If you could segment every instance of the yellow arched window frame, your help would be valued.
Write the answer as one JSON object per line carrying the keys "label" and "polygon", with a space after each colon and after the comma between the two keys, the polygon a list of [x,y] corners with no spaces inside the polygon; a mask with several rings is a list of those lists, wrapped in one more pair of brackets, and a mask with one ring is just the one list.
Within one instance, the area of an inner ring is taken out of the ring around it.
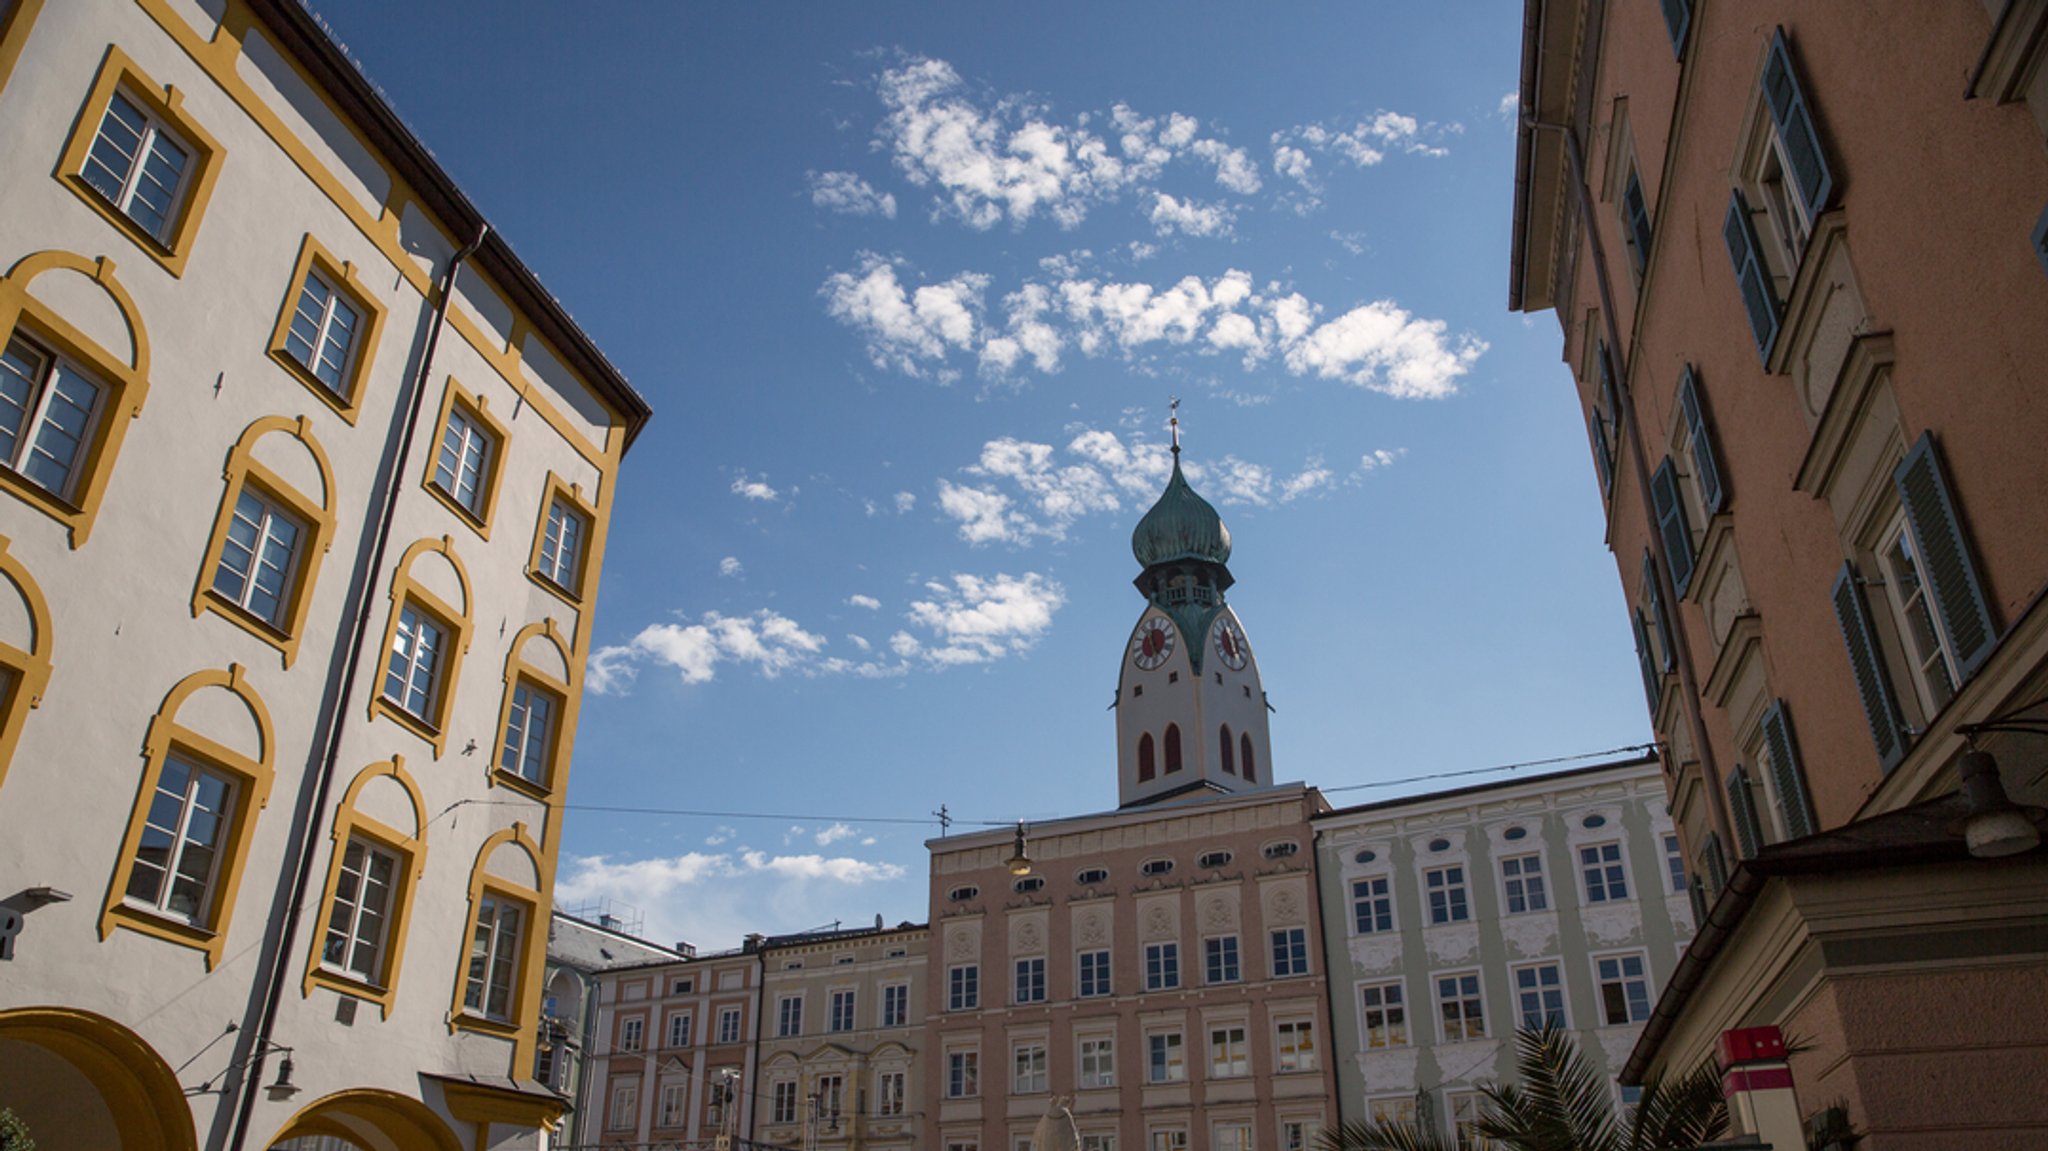
{"label": "yellow arched window frame", "polygon": [[[389,1018],[401,971],[414,891],[425,863],[425,804],[419,785],[405,768],[402,755],[367,766],[350,782],[334,817],[331,858],[319,916],[310,942],[301,993],[309,997],[316,985],[378,1004],[382,1017]],[[407,833],[361,813],[357,803],[366,785],[387,777],[403,788],[410,804],[413,831]],[[381,880],[375,873],[380,860],[387,871]],[[374,893],[382,886],[381,907]]]}
{"label": "yellow arched window frame", "polygon": [[[62,183],[175,277],[181,276],[225,154],[223,148],[187,113],[180,90],[156,83],[125,53],[110,44],[68,142],[57,172]],[[144,183],[142,173],[112,170],[94,156],[94,144],[109,119],[109,108],[116,108],[116,130],[140,139],[134,167],[162,164],[161,170],[147,173],[158,188],[166,178],[171,184],[165,203],[154,204],[131,190]],[[145,222],[160,210],[164,215],[157,227]],[[183,154],[182,163],[171,163],[172,153]]]}
{"label": "yellow arched window frame", "polygon": [[[280,651],[284,668],[289,669],[296,657],[321,560],[330,548],[336,528],[333,473],[327,455],[311,431],[308,417],[269,416],[251,423],[230,453],[224,472],[224,492],[195,585],[191,607],[195,619],[210,610]],[[255,443],[272,432],[298,439],[310,455],[319,471],[321,489],[318,498],[300,491],[254,458]],[[282,587],[259,589],[259,565],[273,560],[284,552]],[[223,567],[223,558],[232,543],[238,561]],[[295,536],[291,547],[281,545],[285,531]],[[263,609],[273,596],[274,607]]]}
{"label": "yellow arched window frame", "polygon": [[449,1024],[450,1031],[467,1030],[513,1039],[516,1046],[512,1067],[531,1067],[536,1030],[533,1026],[540,996],[539,976],[544,968],[547,926],[540,918],[549,906],[550,891],[532,889],[488,873],[490,857],[501,847],[510,843],[526,853],[543,888],[551,888],[551,869],[522,821],[487,838],[478,853],[470,876],[467,930],[455,981]]}
{"label": "yellow arched window frame", "polygon": [[268,349],[270,356],[293,377],[350,424],[355,425],[387,308],[362,284],[356,266],[333,255],[309,233],[303,241]]}
{"label": "yellow arched window frame", "polygon": [[[370,718],[384,716],[431,744],[436,759],[445,751],[448,721],[463,656],[468,650],[472,628],[471,580],[449,537],[416,540],[400,558],[389,593],[391,608],[377,670],[377,687],[367,707]],[[411,574],[416,559],[430,551],[443,555],[457,575],[462,605],[451,605],[421,586]]]}
{"label": "yellow arched window frame", "polygon": [[436,426],[437,432],[427,460],[422,485],[481,538],[488,540],[510,440],[508,428],[490,411],[487,398],[463,387],[454,377],[449,376]]}
{"label": "yellow arched window frame", "polygon": [[0,16],[0,91],[4,87],[18,61],[29,34],[44,4],[44,0],[19,0],[5,16]]}
{"label": "yellow arched window frame", "polygon": [[[0,282],[0,346],[24,364],[40,364],[43,378],[35,382],[38,407],[62,371],[81,372],[96,392],[70,471],[56,491],[16,468],[14,461],[0,460],[0,488],[67,526],[73,549],[86,543],[128,424],[140,412],[148,391],[149,345],[135,302],[116,277],[112,260],[92,260],[70,252],[47,250],[22,258]],[[52,270],[68,270],[91,278],[110,296],[128,328],[133,353],[127,363],[93,340],[27,291],[34,279]],[[21,443],[42,432],[40,426],[22,431]]]}
{"label": "yellow arched window frame", "polygon": [[551,645],[573,677],[577,664],[552,617],[522,628],[513,639],[507,659],[492,774],[493,784],[502,784],[546,802],[564,785],[580,696],[576,688],[525,661],[521,655],[529,641],[538,638]]}
{"label": "yellow arched window frame", "polygon": [[598,510],[593,501],[586,499],[579,484],[568,483],[550,470],[529,561],[528,575],[536,584],[575,608],[583,606],[591,558],[598,553],[594,547],[599,529]]}
{"label": "yellow arched window frame", "polygon": [[[259,810],[264,809],[273,780],[274,730],[267,707],[246,680],[245,669],[233,663],[226,670],[208,669],[190,674],[173,687],[149,725],[144,745],[145,763],[135,804],[99,919],[99,937],[106,939],[116,927],[125,928],[202,951],[210,971],[220,960]],[[260,757],[253,759],[177,723],[176,714],[189,697],[204,688],[223,688],[239,698],[256,722]],[[202,877],[181,870],[190,844],[212,852]],[[215,829],[204,845],[195,829],[204,815]],[[166,813],[177,806],[175,826]]]}
{"label": "yellow arched window frame", "polygon": [[13,585],[23,604],[30,628],[29,647],[25,649],[0,641],[0,785],[4,781],[29,710],[39,706],[51,672],[51,651],[50,610],[42,591],[19,559],[8,552],[10,540],[0,535],[0,575]]}

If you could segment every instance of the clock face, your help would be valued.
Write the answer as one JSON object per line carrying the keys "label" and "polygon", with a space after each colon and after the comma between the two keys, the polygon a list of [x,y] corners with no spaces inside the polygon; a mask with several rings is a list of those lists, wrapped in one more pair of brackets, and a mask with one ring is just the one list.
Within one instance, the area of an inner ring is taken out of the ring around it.
{"label": "clock face", "polygon": [[1173,651],[1175,640],[1175,628],[1169,620],[1155,615],[1142,622],[1131,643],[1131,660],[1141,670],[1152,670],[1160,666]]}
{"label": "clock face", "polygon": [[1212,629],[1213,644],[1219,659],[1232,670],[1242,670],[1248,659],[1248,645],[1243,633],[1232,618],[1225,616],[1218,619]]}

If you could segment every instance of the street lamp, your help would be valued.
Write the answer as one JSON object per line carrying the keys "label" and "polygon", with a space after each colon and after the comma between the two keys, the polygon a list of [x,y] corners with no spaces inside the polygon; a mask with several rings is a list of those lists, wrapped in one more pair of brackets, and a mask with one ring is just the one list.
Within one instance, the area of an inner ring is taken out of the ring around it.
{"label": "street lamp", "polygon": [[1016,823],[1013,853],[1005,863],[1011,874],[1021,877],[1030,874],[1034,865],[1028,854],[1025,823],[1021,820]]}

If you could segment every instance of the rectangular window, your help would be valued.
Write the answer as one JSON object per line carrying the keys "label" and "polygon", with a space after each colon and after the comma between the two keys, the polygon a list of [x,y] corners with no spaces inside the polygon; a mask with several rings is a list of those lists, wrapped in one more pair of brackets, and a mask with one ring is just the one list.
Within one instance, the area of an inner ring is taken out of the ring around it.
{"label": "rectangular window", "polygon": [[1485,1032],[1479,975],[1474,972],[1436,977],[1437,997],[1443,1028],[1443,1040],[1448,1042],[1485,1038]]}
{"label": "rectangular window", "polygon": [[554,736],[560,701],[550,692],[522,678],[515,683],[499,758],[499,769],[543,788],[550,785],[550,766],[554,745]]}
{"label": "rectangular window", "polygon": [[1554,962],[1517,967],[1513,971],[1519,1026],[1525,1029],[1539,1029],[1552,1020],[1559,1026],[1565,1025],[1564,995],[1559,966]]}
{"label": "rectangular window", "polygon": [[63,501],[72,499],[104,389],[69,362],[56,357],[17,335],[9,341],[0,359],[0,464]]}
{"label": "rectangular window", "polygon": [[685,1095],[687,1084],[681,1083],[663,1084],[660,1099],[660,1126],[673,1127],[682,1125],[685,1118]]}
{"label": "rectangular window", "polygon": [[1922,558],[1912,537],[1902,508],[1888,527],[1880,545],[1879,559],[1884,572],[1886,595],[1898,632],[1906,638],[1913,673],[1926,715],[1936,714],[1953,698],[1959,677],[1949,645],[1942,638],[1942,622],[1929,595]]}
{"label": "rectangular window", "polygon": [[1280,1020],[1276,1025],[1275,1067],[1278,1072],[1302,1072],[1315,1070],[1318,1066],[1312,1021],[1307,1019]]}
{"label": "rectangular window", "polygon": [[383,983],[382,959],[389,915],[400,870],[398,855],[352,835],[347,842],[331,908],[322,953],[322,964],[374,984]]}
{"label": "rectangular window", "polygon": [[1254,1151],[1251,1124],[1239,1121],[1215,1123],[1213,1127],[1213,1151]]}
{"label": "rectangular window", "polygon": [[955,965],[949,969],[949,1010],[958,1011],[978,1008],[978,964]]}
{"label": "rectangular window", "polygon": [[843,1077],[836,1075],[819,1075],[815,1081],[815,1090],[820,1118],[836,1127],[840,1116],[843,1096]]}
{"label": "rectangular window", "polygon": [[1148,1035],[1148,1081],[1154,1083],[1179,1082],[1186,1078],[1182,1034],[1178,1032],[1164,1032]]}
{"label": "rectangular window", "polygon": [[782,1037],[800,1036],[802,1032],[803,997],[799,996],[785,996],[778,999],[778,1019],[777,1036]]}
{"label": "rectangular window", "polygon": [[1459,1092],[1448,1095],[1448,1106],[1456,1151],[1485,1151],[1492,1145],[1479,1133],[1478,1126],[1482,1110],[1482,1096],[1475,1092]]}
{"label": "rectangular window", "polygon": [[147,815],[125,893],[127,902],[195,924],[206,922],[222,858],[232,838],[234,784],[229,776],[173,755],[166,758]]}
{"label": "rectangular window", "polygon": [[904,984],[893,984],[882,988],[883,999],[881,1027],[898,1027],[906,1025],[908,1012],[908,986]]}
{"label": "rectangular window", "polygon": [[1272,974],[1276,978],[1305,975],[1309,973],[1309,962],[1305,927],[1291,927],[1272,930],[1271,935],[1272,959]]}
{"label": "rectangular window", "polygon": [[1210,1075],[1215,1078],[1240,1077],[1250,1074],[1249,1058],[1246,1030],[1243,1026],[1228,1026],[1210,1029]]}
{"label": "rectangular window", "polygon": [[1426,870],[1425,883],[1432,925],[1467,921],[1469,913],[1463,866],[1453,865]]}
{"label": "rectangular window", "polygon": [[671,1048],[684,1048],[691,1045],[693,1019],[691,1013],[676,1013],[669,1016],[668,1023],[668,1039],[667,1046]]}
{"label": "rectangular window", "polygon": [[493,477],[497,447],[497,439],[465,405],[457,403],[449,408],[433,475],[433,483],[456,504],[480,521],[486,519],[488,494]]}
{"label": "rectangular window", "polygon": [[1548,905],[1540,855],[1531,854],[1504,858],[1501,864],[1507,912],[1515,914],[1547,910]]}
{"label": "rectangular window", "polygon": [[1308,1144],[1308,1123],[1297,1120],[1286,1120],[1281,1122],[1281,1151],[1306,1151]]}
{"label": "rectangular window", "polygon": [[213,593],[278,631],[285,630],[296,568],[298,548],[304,532],[303,525],[282,506],[246,484],[239,493],[221,549],[212,584]]}
{"label": "rectangular window", "polygon": [[954,1051],[947,1054],[947,1098],[966,1098],[978,1095],[978,1051]]}
{"label": "rectangular window", "polygon": [[440,621],[411,603],[404,603],[393,632],[392,645],[383,690],[386,699],[414,717],[431,722],[438,713],[437,704],[440,682],[440,671],[447,643],[446,627]]}
{"label": "rectangular window", "polygon": [[1637,170],[1631,165],[1622,198],[1622,210],[1624,226],[1624,238],[1635,275],[1640,279],[1646,269],[1648,252],[1652,237],[1652,229],[1645,196]]}
{"label": "rectangular window", "polygon": [[510,1023],[514,1007],[524,914],[523,906],[486,891],[480,898],[469,955],[464,1000],[465,1009],[492,1020]]}
{"label": "rectangular window", "polygon": [[1352,897],[1355,929],[1358,934],[1373,934],[1391,931],[1394,923],[1389,880],[1387,876],[1373,876],[1352,881]]}
{"label": "rectangular window", "polygon": [[629,1130],[636,1127],[638,1082],[622,1082],[614,1086],[608,1118],[608,1128],[615,1130]]}
{"label": "rectangular window", "polygon": [[621,1020],[620,1050],[626,1052],[637,1052],[643,1048],[644,1019],[637,1017]]}
{"label": "rectangular window", "polygon": [[1405,1012],[1403,984],[1397,982],[1360,987],[1362,1032],[1367,1049],[1388,1048],[1407,1045],[1409,1041]]}
{"label": "rectangular window", "polygon": [[1204,941],[1205,961],[1205,982],[1212,984],[1233,983],[1240,981],[1238,937],[1234,935],[1209,938]]}
{"label": "rectangular window", "polygon": [[557,586],[573,593],[579,590],[579,577],[588,525],[582,512],[558,495],[550,500],[539,555],[538,573]]}
{"label": "rectangular window", "polygon": [[883,1071],[877,1076],[878,1115],[888,1117],[904,1115],[906,1106],[906,1073],[901,1071]]}
{"label": "rectangular window", "polygon": [[1109,1037],[1084,1038],[1079,1041],[1079,1085],[1083,1090],[1115,1087],[1114,1041]]}
{"label": "rectangular window", "polygon": [[1015,964],[1015,974],[1014,1001],[1019,1004],[1042,1002],[1047,998],[1045,959],[1041,957],[1031,957],[1017,960]]}
{"label": "rectangular window", "polygon": [[1110,954],[1106,949],[1079,953],[1079,966],[1078,996],[1084,998],[1111,995]]}
{"label": "rectangular window", "polygon": [[1083,1133],[1078,1151],[1115,1151],[1116,1145],[1116,1136],[1112,1133]]}
{"label": "rectangular window", "polygon": [[1188,1151],[1189,1145],[1186,1129],[1157,1129],[1151,1132],[1151,1151]]}
{"label": "rectangular window", "polygon": [[735,1007],[721,1008],[718,1021],[718,1043],[723,1044],[730,1044],[739,1042],[741,1038],[741,1014],[739,1009]]}
{"label": "rectangular window", "polygon": [[1668,881],[1672,894],[1684,894],[1688,889],[1688,882],[1683,853],[1681,849],[1679,836],[1674,833],[1664,833],[1661,838],[1664,850]]}
{"label": "rectangular window", "polygon": [[829,1027],[832,1032],[848,1032],[855,1029],[856,992],[850,988],[831,991],[829,1006]]}
{"label": "rectangular window", "polygon": [[1042,1043],[1021,1044],[1013,1049],[1013,1093],[1020,1094],[1040,1093],[1047,1089],[1047,1050]]}
{"label": "rectangular window", "polygon": [[112,95],[79,175],[85,182],[156,242],[170,248],[188,180],[194,169],[191,148],[164,123],[127,94],[117,89]]}
{"label": "rectangular window", "polygon": [[1149,943],[1145,946],[1146,990],[1152,991],[1176,988],[1180,984],[1178,960],[1178,944],[1173,942]]}
{"label": "rectangular window", "polygon": [[797,1121],[798,1111],[798,1084],[791,1080],[778,1080],[772,1086],[771,1122],[778,1124],[790,1124]]}
{"label": "rectangular window", "polygon": [[300,286],[298,298],[284,338],[285,351],[335,396],[345,401],[350,398],[352,360],[362,317],[357,307],[347,295],[316,270],[309,267]]}
{"label": "rectangular window", "polygon": [[1581,847],[1579,851],[1582,871],[1585,880],[1587,903],[1592,904],[1624,900],[1628,899],[1628,890],[1621,858],[1621,848],[1618,842]]}
{"label": "rectangular window", "polygon": [[1415,1123],[1417,1116],[1414,1094],[1383,1097],[1368,1100],[1368,1118],[1374,1123]]}
{"label": "rectangular window", "polygon": [[1596,967],[1604,1025],[1621,1025],[1644,1021],[1650,1016],[1651,1002],[1644,958],[1640,953],[1597,958]]}

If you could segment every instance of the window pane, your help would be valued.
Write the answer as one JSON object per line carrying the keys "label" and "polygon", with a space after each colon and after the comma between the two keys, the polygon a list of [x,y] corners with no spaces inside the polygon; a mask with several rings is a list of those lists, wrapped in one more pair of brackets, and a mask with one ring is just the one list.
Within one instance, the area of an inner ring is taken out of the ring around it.
{"label": "window pane", "polygon": [[123,95],[117,92],[111,98],[81,174],[88,184],[118,206],[122,200],[147,128],[147,120],[142,111]]}
{"label": "window pane", "polygon": [[81,445],[87,434],[99,393],[99,387],[67,365],[60,363],[53,368],[31,451],[24,462],[23,474],[55,495],[69,498],[71,478]]}

